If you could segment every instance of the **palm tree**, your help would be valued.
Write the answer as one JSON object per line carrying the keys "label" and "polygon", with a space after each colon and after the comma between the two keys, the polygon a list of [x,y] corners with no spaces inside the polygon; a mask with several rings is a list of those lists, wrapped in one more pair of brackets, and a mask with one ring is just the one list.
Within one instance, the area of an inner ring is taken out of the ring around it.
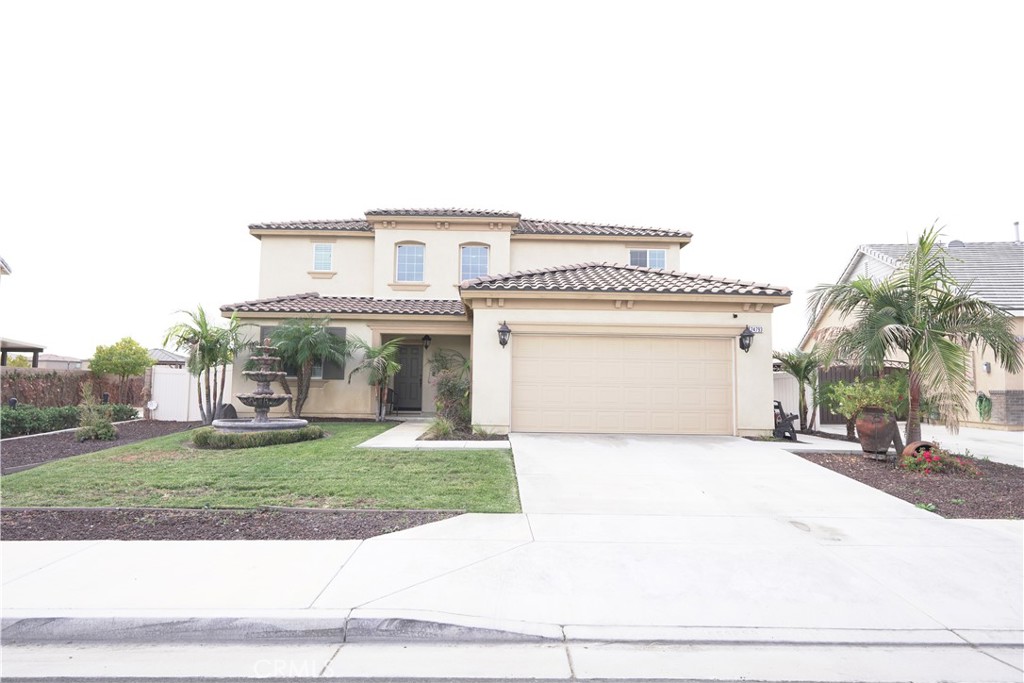
{"label": "palm tree", "polygon": [[376,346],[372,345],[357,337],[353,337],[350,342],[352,349],[363,352],[362,359],[349,375],[349,383],[357,372],[366,370],[369,374],[368,383],[377,390],[377,406],[376,421],[383,421],[385,416],[385,400],[388,382],[400,371],[401,366],[397,361],[397,355],[403,339],[398,337]]}
{"label": "palm tree", "polygon": [[866,277],[851,282],[819,286],[812,290],[808,308],[816,316],[830,309],[853,322],[850,327],[825,330],[825,346],[830,356],[861,363],[865,371],[879,372],[886,360],[904,354],[909,365],[909,410],[906,432],[907,443],[920,440],[920,408],[923,391],[936,402],[948,428],[955,433],[970,389],[967,372],[970,359],[969,350],[974,344],[992,349],[997,362],[1010,372],[1020,372],[1023,366],[1020,347],[1014,340],[1011,317],[1007,312],[969,293],[970,283],[957,283],[945,264],[946,252],[937,242],[941,233],[934,225],[922,234],[899,268],[885,280],[875,282]]}
{"label": "palm tree", "polygon": [[[178,311],[188,316],[189,321],[176,324],[167,331],[164,340],[164,345],[173,342],[175,349],[187,351],[188,357],[186,365],[189,373],[201,379],[197,384],[197,398],[203,424],[211,424],[222,408],[226,367],[233,359],[235,351],[241,347],[239,336],[240,325],[233,316],[227,329],[214,325],[208,317],[202,306],[197,306],[196,312]],[[218,387],[218,370],[220,374],[220,382]]]}
{"label": "palm tree", "polygon": [[348,343],[328,330],[330,322],[328,318],[320,319],[307,317],[287,320],[282,324],[274,328],[271,334],[271,343],[275,346],[284,366],[295,369],[296,387],[293,416],[300,417],[305,403],[308,399],[313,370],[316,363],[330,361],[341,365],[351,354]]}
{"label": "palm tree", "polygon": [[782,369],[797,379],[798,384],[799,398],[799,412],[802,432],[813,428],[814,414],[811,412],[810,423],[808,419],[808,406],[806,398],[807,387],[812,388],[812,402],[817,406],[818,384],[818,369],[822,365],[820,355],[816,351],[806,352],[797,350],[790,352],[773,352],[773,358],[780,362]]}

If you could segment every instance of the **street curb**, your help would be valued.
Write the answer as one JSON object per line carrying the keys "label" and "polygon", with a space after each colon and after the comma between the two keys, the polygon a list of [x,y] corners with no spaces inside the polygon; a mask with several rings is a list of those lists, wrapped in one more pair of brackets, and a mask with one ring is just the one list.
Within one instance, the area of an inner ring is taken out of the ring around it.
{"label": "street curb", "polygon": [[528,644],[533,643],[628,643],[652,645],[781,645],[868,647],[988,647],[1021,649],[1024,645],[1024,633],[1018,630],[915,629],[911,630],[870,629],[809,629],[760,627],[606,626],[521,624],[523,631],[400,617],[166,617],[142,616],[97,617],[4,617],[0,624],[5,645],[87,643],[185,643],[260,644],[296,642],[309,643],[480,643]]}
{"label": "street curb", "polygon": [[27,617],[1,619],[0,627],[4,644],[36,644],[78,642],[157,643],[240,643],[300,641],[306,643],[381,642],[537,643],[561,641],[561,637],[555,638],[503,630],[404,618],[300,618],[216,617],[180,618],[124,617]]}

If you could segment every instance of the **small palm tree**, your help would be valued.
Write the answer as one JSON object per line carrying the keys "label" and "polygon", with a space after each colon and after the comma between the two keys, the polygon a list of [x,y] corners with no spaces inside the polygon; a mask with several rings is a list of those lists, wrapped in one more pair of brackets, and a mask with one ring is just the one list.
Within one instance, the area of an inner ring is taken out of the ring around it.
{"label": "small palm tree", "polygon": [[271,334],[271,344],[277,347],[277,353],[285,366],[295,368],[296,390],[293,400],[293,417],[300,417],[308,397],[314,367],[317,362],[331,361],[340,365],[351,355],[349,344],[329,331],[329,319],[319,319],[307,317],[287,320],[275,328]]}
{"label": "small palm tree", "polygon": [[813,411],[808,422],[808,406],[806,395],[808,386],[812,391],[812,402],[816,407],[818,392],[818,370],[822,364],[820,356],[816,351],[806,352],[797,350],[790,352],[773,352],[773,358],[780,362],[782,369],[797,379],[798,384],[799,398],[799,413],[801,424],[801,431],[806,431],[813,428],[814,416]]}
{"label": "small palm tree", "polygon": [[[190,373],[201,379],[197,384],[197,398],[203,424],[211,424],[222,409],[227,365],[233,361],[235,352],[241,348],[240,325],[233,316],[226,329],[213,324],[201,305],[195,311],[178,311],[188,316],[188,321],[176,324],[167,331],[163,342],[165,346],[173,342],[175,350],[186,351],[188,356],[186,366]],[[220,378],[218,387],[218,373]]]}
{"label": "small palm tree", "polygon": [[383,421],[385,416],[385,402],[387,386],[390,381],[400,370],[401,366],[397,361],[397,355],[403,339],[398,337],[376,346],[372,345],[357,337],[353,337],[350,341],[350,345],[353,351],[361,351],[363,355],[362,359],[349,375],[349,383],[357,372],[365,371],[369,372],[368,383],[377,391],[377,406],[376,421]]}
{"label": "small palm tree", "polygon": [[825,330],[824,342],[830,356],[860,363],[867,372],[879,372],[887,359],[904,353],[909,366],[909,410],[906,432],[907,442],[920,440],[920,416],[922,392],[936,402],[948,428],[956,431],[970,388],[967,375],[970,348],[975,344],[992,349],[996,359],[1006,370],[1016,373],[1022,370],[1021,348],[1013,336],[1012,319],[1007,312],[969,293],[971,283],[958,283],[945,265],[946,252],[937,242],[940,232],[934,225],[923,233],[900,267],[886,279],[877,283],[868,278],[831,285],[821,285],[812,290],[808,308],[816,317],[830,308],[853,323],[849,327]]}

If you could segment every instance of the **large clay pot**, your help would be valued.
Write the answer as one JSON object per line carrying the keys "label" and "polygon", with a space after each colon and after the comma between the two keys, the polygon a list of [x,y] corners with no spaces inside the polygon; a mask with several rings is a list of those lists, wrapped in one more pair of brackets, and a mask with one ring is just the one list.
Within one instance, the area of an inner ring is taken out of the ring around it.
{"label": "large clay pot", "polygon": [[864,453],[870,457],[880,455],[881,458],[876,457],[875,459],[885,459],[888,449],[894,438],[895,432],[898,427],[895,418],[891,416],[882,408],[874,407],[866,407],[860,411],[856,421],[857,433]]}

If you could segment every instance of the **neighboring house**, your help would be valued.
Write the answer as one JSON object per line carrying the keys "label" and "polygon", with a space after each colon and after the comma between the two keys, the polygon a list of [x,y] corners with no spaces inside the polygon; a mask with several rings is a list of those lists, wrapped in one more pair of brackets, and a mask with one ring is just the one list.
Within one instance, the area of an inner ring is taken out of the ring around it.
{"label": "neighboring house", "polygon": [[40,355],[46,347],[29,342],[25,342],[6,338],[0,338],[0,366],[7,366],[9,353],[30,353],[32,357],[31,367],[39,367],[39,363]]}
{"label": "neighboring house", "polygon": [[40,354],[39,357],[38,367],[42,368],[58,370],[76,370],[83,369],[83,363],[82,359],[52,354]]}
{"label": "neighboring house", "polygon": [[162,349],[155,348],[147,350],[149,357],[154,361],[154,365],[171,367],[172,368],[184,368],[187,362],[187,357],[183,355],[178,354]]}
{"label": "neighboring house", "polygon": [[[681,253],[692,234],[671,230],[524,219],[518,213],[448,209],[414,210],[369,210],[362,219],[256,224],[248,229],[261,242],[260,299],[221,307],[222,314],[259,327],[261,339],[283,319],[300,316],[329,317],[333,334],[360,337],[374,344],[401,336],[405,341],[398,359],[403,368],[394,381],[394,410],[433,413],[435,394],[426,360],[440,349],[456,350],[472,361],[472,423],[493,431],[759,435],[772,429],[771,315],[775,307],[789,303],[791,292],[785,287],[681,273]],[[328,363],[317,369],[305,412],[312,416],[373,417],[374,407],[364,373],[350,380],[345,367]],[[747,354],[739,350],[738,339],[747,326],[757,331]],[[251,390],[253,385],[240,374],[243,363],[236,363],[235,390]],[[503,345],[498,332],[505,326],[510,332]]]}
{"label": "neighboring house", "polygon": [[[943,245],[947,252],[946,264],[953,276],[977,296],[1007,311],[1014,319],[1014,330],[1018,343],[1024,344],[1024,242],[964,242],[955,240]],[[997,364],[991,350],[980,351],[976,348],[971,350],[972,360],[969,372],[974,395],[969,402],[966,425],[1018,430],[1024,429],[1024,375],[1008,373]],[[877,281],[884,279],[896,269],[913,245],[901,244],[868,244],[857,249],[838,282],[849,282],[861,277],[869,277]],[[827,310],[812,322],[800,343],[800,349],[807,351],[814,347],[820,332],[831,327],[841,326],[844,320],[833,311]],[[981,422],[974,401],[978,393],[985,393],[992,400],[992,416],[988,422]],[[824,423],[832,421],[827,411],[822,411],[821,418]],[[896,365],[905,358],[893,358]]]}

